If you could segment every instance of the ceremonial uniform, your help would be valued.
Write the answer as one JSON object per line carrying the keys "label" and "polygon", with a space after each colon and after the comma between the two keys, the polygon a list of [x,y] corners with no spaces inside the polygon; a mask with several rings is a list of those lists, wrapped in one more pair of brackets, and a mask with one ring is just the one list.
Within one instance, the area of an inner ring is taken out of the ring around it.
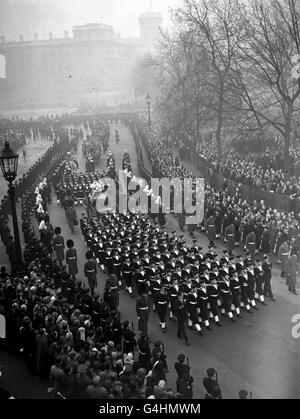
{"label": "ceremonial uniform", "polygon": [[140,339],[138,341],[137,345],[139,353],[139,359],[138,357],[139,366],[140,368],[144,368],[146,370],[147,374],[151,368],[151,352],[148,339],[143,335],[142,335]]}
{"label": "ceremonial uniform", "polygon": [[56,235],[53,240],[53,248],[56,253],[56,257],[58,261],[59,261],[61,265],[65,258],[65,254],[64,249],[65,248],[64,239],[61,235]]}
{"label": "ceremonial uniform", "polygon": [[136,311],[139,322],[138,326],[138,330],[142,332],[143,334],[148,335],[148,325],[150,308],[149,307],[149,299],[148,295],[144,294],[138,297],[136,301]]}
{"label": "ceremonial uniform", "polygon": [[251,306],[255,309],[258,309],[256,308],[255,297],[255,277],[254,270],[253,266],[251,266],[247,268],[248,280],[248,297],[250,301]]}
{"label": "ceremonial uniform", "polygon": [[155,298],[155,303],[156,311],[159,317],[160,325],[164,333],[166,330],[166,317],[168,305],[168,300],[167,296],[165,292],[160,290],[156,295]]}
{"label": "ceremonial uniform", "polygon": [[66,253],[66,263],[68,264],[69,270],[69,274],[73,276],[77,275],[78,273],[77,258],[77,254],[76,249],[72,248],[70,249],[68,249]]}
{"label": "ceremonial uniform", "polygon": [[253,261],[255,257],[256,245],[256,236],[254,232],[250,232],[246,238],[245,246],[246,248],[249,252],[251,256],[251,257]]}
{"label": "ceremonial uniform", "polygon": [[111,310],[114,310],[118,308],[119,304],[119,292],[118,279],[115,275],[111,275],[107,280],[105,286],[104,300],[109,306]]}
{"label": "ceremonial uniform", "polygon": [[235,246],[235,231],[234,226],[235,225],[231,224],[225,229],[225,239],[227,243],[227,247],[229,252],[229,255],[232,255],[232,251],[234,250]]}
{"label": "ceremonial uniform", "polygon": [[218,290],[218,286],[219,285],[210,283],[211,284],[207,284],[207,288],[209,300],[210,308],[212,314],[217,325],[220,325],[220,323],[218,315],[218,303],[219,295]]}
{"label": "ceremonial uniform", "polygon": [[198,303],[197,300],[197,293],[196,289],[192,289],[187,295],[186,298],[187,310],[189,318],[189,325],[190,329],[193,325],[194,326],[198,333],[202,335],[201,327],[199,323],[199,314],[197,308]]}
{"label": "ceremonial uniform", "polygon": [[255,291],[255,296],[256,300],[258,297],[260,301],[262,304],[265,304],[264,300],[263,287],[263,269],[261,265],[259,264],[257,265],[256,265],[254,269],[255,279],[256,288]]}
{"label": "ceremonial uniform", "polygon": [[281,276],[284,278],[288,269],[288,262],[290,250],[289,246],[286,241],[279,247],[278,252],[278,260],[281,264]]}
{"label": "ceremonial uniform", "polygon": [[251,312],[249,303],[248,290],[248,274],[246,269],[245,271],[241,271],[239,275],[239,282],[241,289],[241,307],[245,307],[249,313],[250,312]]}
{"label": "ceremonial uniform", "polygon": [[222,312],[223,314],[227,313],[231,321],[234,321],[233,315],[231,309],[231,294],[230,283],[228,277],[226,276],[219,284],[221,294],[223,303],[222,306]]}
{"label": "ceremonial uniform", "polygon": [[132,286],[132,269],[131,265],[130,260],[131,259],[127,258],[126,259],[122,265],[121,268],[122,276],[125,282],[126,288],[130,295],[134,294],[133,293]]}
{"label": "ceremonial uniform", "polygon": [[174,302],[174,313],[176,317],[177,321],[177,337],[179,338],[183,337],[185,340],[185,342],[188,346],[188,339],[185,328],[185,325],[188,319],[188,314],[187,312],[185,303],[178,297],[177,297]]}
{"label": "ceremonial uniform", "polygon": [[265,259],[263,265],[263,272],[264,292],[264,296],[269,297],[273,300],[274,300],[274,298],[271,285],[272,275],[272,266],[271,262],[267,259]]}
{"label": "ceremonial uniform", "polygon": [[97,286],[97,269],[96,262],[93,260],[89,260],[85,263],[84,267],[84,271],[85,275],[87,278],[90,290],[91,290],[91,294],[94,295],[94,290]]}
{"label": "ceremonial uniform", "polygon": [[208,237],[209,242],[210,240],[210,245],[214,246],[214,242],[216,239],[216,233],[215,220],[213,216],[210,216],[206,221],[206,229]]}
{"label": "ceremonial uniform", "polygon": [[209,310],[208,308],[209,298],[206,285],[202,284],[197,290],[198,309],[202,322],[204,322],[205,326],[208,330],[212,330],[210,329],[209,320]]}
{"label": "ceremonial uniform", "polygon": [[240,296],[241,288],[238,275],[236,272],[230,279],[230,288],[232,295],[232,303],[234,307],[234,309],[238,317],[239,316],[240,318]]}

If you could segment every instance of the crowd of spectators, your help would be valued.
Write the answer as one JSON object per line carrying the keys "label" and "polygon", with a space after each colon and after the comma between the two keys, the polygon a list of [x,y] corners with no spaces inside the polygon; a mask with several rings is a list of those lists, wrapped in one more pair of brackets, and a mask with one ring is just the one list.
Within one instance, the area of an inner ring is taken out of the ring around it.
{"label": "crowd of spectators", "polygon": [[[166,384],[165,372],[152,365],[164,357],[160,343],[156,343],[150,355],[152,363],[145,365],[140,357],[135,356],[138,340],[128,321],[121,320],[120,312],[112,309],[97,295],[91,296],[83,281],[74,278],[60,260],[52,257],[53,227],[47,209],[52,199],[50,185],[51,181],[57,182],[59,176],[63,173],[67,163],[67,154],[77,143],[81,133],[73,131],[74,140],[65,142],[62,138],[46,156],[37,163],[34,176],[23,180],[22,190],[19,194],[22,200],[22,228],[25,244],[24,258],[25,264],[24,273],[17,272],[14,264],[13,239],[10,235],[8,224],[9,207],[1,207],[2,225],[1,237],[5,240],[8,236],[10,244],[8,248],[12,270],[10,275],[5,267],[1,267],[0,280],[0,312],[5,315],[7,330],[6,338],[9,349],[14,353],[23,357],[31,373],[50,380],[49,391],[55,398],[98,399],[135,399],[139,398],[174,399],[181,399],[183,395],[173,390]],[[42,234],[38,238],[32,223],[34,218],[42,219],[49,234]],[[57,152],[60,144],[64,147]],[[43,212],[37,211],[42,206]]]}
{"label": "crowd of spectators", "polygon": [[[287,239],[298,245],[300,232],[299,215],[293,212],[285,212],[267,207],[264,201],[257,201],[249,202],[242,198],[241,192],[238,187],[232,195],[226,185],[223,189],[217,190],[206,182],[205,189],[205,218],[201,228],[204,230],[205,219],[208,219],[213,214],[216,218],[217,236],[224,235],[226,227],[233,223],[235,224],[235,243],[244,244],[246,237],[252,230],[255,231],[257,239],[256,246],[257,251],[260,251],[264,236],[267,237],[267,253],[271,252],[277,254],[280,245]],[[155,177],[166,177],[171,178],[178,177],[182,178],[187,177],[193,177],[193,174],[182,164],[173,149],[169,147],[169,142],[163,134],[159,125],[154,125],[150,134],[146,122],[138,122],[138,128],[139,136],[143,141],[152,165],[152,175]],[[228,165],[222,163],[218,161],[214,147],[205,145],[198,148],[199,155],[208,156],[209,162],[217,168],[221,166],[223,170],[229,170],[229,167],[241,174],[238,170],[239,164],[244,165],[228,158]],[[252,172],[250,167],[254,167],[254,162],[249,162],[249,177]]]}
{"label": "crowd of spectators", "polygon": [[198,142],[194,141],[189,136],[183,141],[174,134],[176,138],[174,142],[179,151],[180,157],[190,159],[193,152],[196,153],[200,158],[204,159],[214,172],[221,174],[226,178],[243,184],[257,187],[264,191],[286,195],[290,197],[300,196],[300,166],[299,162],[300,154],[300,150],[294,146],[290,148],[289,173],[286,174],[284,154],[279,144],[275,143],[272,148],[268,147],[263,151],[253,150],[246,154],[244,149],[240,149],[228,141],[223,146],[222,153],[222,157],[218,159],[218,152],[216,144],[211,137],[209,141]]}

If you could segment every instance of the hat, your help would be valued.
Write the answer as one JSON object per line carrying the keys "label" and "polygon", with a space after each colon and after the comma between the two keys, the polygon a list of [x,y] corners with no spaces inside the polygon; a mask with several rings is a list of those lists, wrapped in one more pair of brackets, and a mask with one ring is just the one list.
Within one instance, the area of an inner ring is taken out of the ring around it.
{"label": "hat", "polygon": [[155,347],[153,350],[153,357],[157,356],[161,354],[161,349],[159,347]]}
{"label": "hat", "polygon": [[215,369],[211,368],[207,370],[207,373],[208,377],[213,377],[216,373]]}
{"label": "hat", "polygon": [[133,368],[132,365],[127,365],[129,364],[125,365],[124,369],[124,373],[127,373],[132,372]]}
{"label": "hat", "polygon": [[180,354],[177,358],[178,361],[182,363],[185,361],[185,355],[184,354]]}
{"label": "hat", "polygon": [[248,395],[248,391],[247,390],[243,390],[243,389],[239,391],[239,395],[240,399],[247,399]]}

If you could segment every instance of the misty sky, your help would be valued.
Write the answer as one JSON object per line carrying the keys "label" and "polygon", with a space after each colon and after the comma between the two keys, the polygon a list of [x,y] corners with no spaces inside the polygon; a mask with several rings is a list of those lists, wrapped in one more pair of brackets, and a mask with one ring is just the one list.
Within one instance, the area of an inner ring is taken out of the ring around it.
{"label": "misty sky", "polygon": [[[73,25],[98,22],[102,22],[112,25],[121,36],[128,36],[133,37],[139,35],[139,27],[138,18],[140,13],[150,9],[150,0],[0,0],[0,36],[5,34],[7,41],[19,40],[19,34],[23,34],[25,40],[33,40],[33,33],[38,33],[40,39],[49,37],[49,32],[52,32],[54,37],[62,37],[65,30],[71,31]],[[165,27],[170,25],[169,14],[169,8],[175,8],[180,5],[182,0],[152,0],[152,10],[161,12],[163,14]]]}

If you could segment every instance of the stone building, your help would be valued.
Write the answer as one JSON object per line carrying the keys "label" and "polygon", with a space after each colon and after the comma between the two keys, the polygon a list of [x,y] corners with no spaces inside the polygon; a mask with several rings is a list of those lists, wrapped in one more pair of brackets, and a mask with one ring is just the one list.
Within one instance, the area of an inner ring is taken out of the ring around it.
{"label": "stone building", "polygon": [[50,32],[48,40],[39,40],[38,35],[34,35],[33,40],[24,40],[22,34],[18,42],[7,42],[3,35],[0,39],[0,66],[2,70],[0,74],[0,94],[2,107],[11,106],[15,107],[26,106],[68,106],[88,102],[113,104],[117,100],[121,102],[129,93],[134,91],[132,76],[132,71],[138,59],[151,49],[159,33],[159,28],[162,24],[162,15],[151,11],[140,15],[140,38],[122,38],[116,35],[112,27],[102,23],[92,23],[74,27],[72,36],[66,31],[63,38],[57,40]]}

